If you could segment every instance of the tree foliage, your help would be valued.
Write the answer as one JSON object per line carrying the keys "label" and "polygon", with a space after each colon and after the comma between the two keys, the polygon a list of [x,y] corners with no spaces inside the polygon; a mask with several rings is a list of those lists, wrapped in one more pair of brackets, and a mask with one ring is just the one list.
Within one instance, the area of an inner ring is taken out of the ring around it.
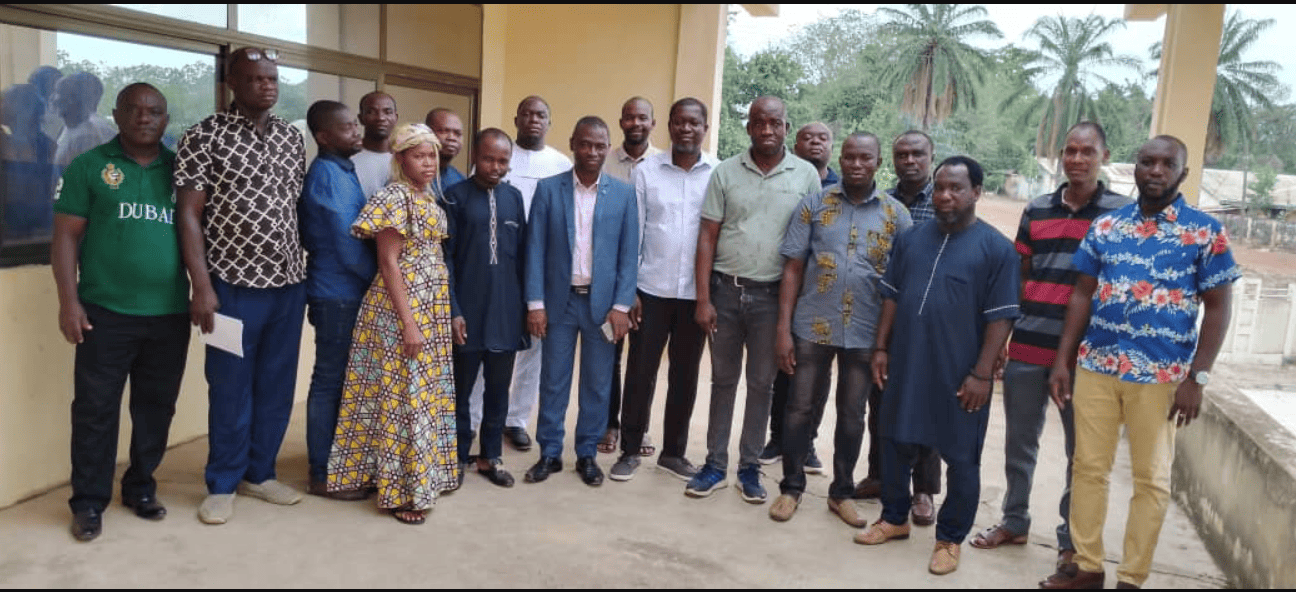
{"label": "tree foliage", "polygon": [[989,63],[988,52],[969,45],[967,40],[975,36],[1003,37],[996,24],[988,20],[974,20],[988,15],[984,7],[976,5],[934,4],[907,4],[904,9],[881,7],[877,11],[887,18],[887,28],[895,36],[887,54],[887,67],[883,74],[882,83],[903,92],[900,111],[914,118],[923,130],[930,130],[934,124],[947,119],[956,109],[976,107],[976,92],[983,79],[983,70]]}

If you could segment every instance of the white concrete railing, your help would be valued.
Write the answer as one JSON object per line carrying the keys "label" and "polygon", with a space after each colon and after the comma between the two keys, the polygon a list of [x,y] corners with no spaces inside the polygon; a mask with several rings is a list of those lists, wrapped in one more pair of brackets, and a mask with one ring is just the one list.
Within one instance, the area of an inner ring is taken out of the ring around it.
{"label": "white concrete railing", "polygon": [[1296,282],[1283,285],[1273,281],[1267,283],[1260,278],[1244,277],[1234,285],[1232,304],[1232,322],[1219,357],[1219,361],[1281,365],[1286,360],[1296,359]]}

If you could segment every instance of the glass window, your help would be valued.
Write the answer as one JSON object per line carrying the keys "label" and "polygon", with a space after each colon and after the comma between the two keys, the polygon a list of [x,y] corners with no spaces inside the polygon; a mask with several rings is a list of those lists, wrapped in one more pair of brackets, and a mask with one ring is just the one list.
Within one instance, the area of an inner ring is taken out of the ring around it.
{"label": "glass window", "polygon": [[226,29],[228,25],[227,4],[113,4],[116,6],[147,13]]}
{"label": "glass window", "polygon": [[13,56],[14,69],[1,71],[0,132],[0,264],[43,261],[52,232],[54,190],[64,167],[80,154],[112,139],[117,133],[111,116],[117,92],[130,83],[141,81],[155,85],[167,98],[171,119],[163,141],[173,148],[183,130],[213,112],[215,56],[19,26],[0,25],[3,54]]}
{"label": "glass window", "polygon": [[459,116],[464,128],[464,136],[461,151],[451,163],[466,175],[470,166],[469,162],[474,124],[472,117],[474,96],[462,95],[388,84],[384,90],[396,100],[400,123],[424,123],[428,113],[438,107],[451,109]]}
{"label": "glass window", "polygon": [[237,27],[240,31],[311,46],[378,58],[379,25],[379,6],[375,4],[238,4],[237,9]]}
{"label": "glass window", "polygon": [[301,131],[305,140],[307,164],[317,155],[317,148],[306,123],[306,115],[311,103],[320,100],[336,100],[349,106],[357,114],[360,98],[376,89],[376,81],[344,77],[312,71],[279,66],[280,77],[279,98],[274,110],[275,114],[287,120]]}

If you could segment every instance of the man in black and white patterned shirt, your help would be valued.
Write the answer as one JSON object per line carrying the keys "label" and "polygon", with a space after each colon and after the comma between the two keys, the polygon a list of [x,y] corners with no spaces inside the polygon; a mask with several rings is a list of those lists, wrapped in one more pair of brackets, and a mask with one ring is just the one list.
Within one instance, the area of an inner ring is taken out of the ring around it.
{"label": "man in black and white patterned shirt", "polygon": [[210,334],[221,315],[241,321],[242,356],[208,345],[205,370],[209,388],[209,456],[205,474],[208,496],[199,509],[199,518],[207,524],[223,524],[232,516],[235,491],[284,506],[301,500],[300,493],[275,480],[275,460],[290,420],[305,302],[303,254],[299,238],[297,209],[305,172],[304,140],[298,130],[270,112],[278,97],[277,51],[241,47],[229,57],[227,83],[235,98],[228,109],[205,119],[186,131],[178,146],[175,179],[178,226],[183,258],[193,289],[190,311],[191,322]]}

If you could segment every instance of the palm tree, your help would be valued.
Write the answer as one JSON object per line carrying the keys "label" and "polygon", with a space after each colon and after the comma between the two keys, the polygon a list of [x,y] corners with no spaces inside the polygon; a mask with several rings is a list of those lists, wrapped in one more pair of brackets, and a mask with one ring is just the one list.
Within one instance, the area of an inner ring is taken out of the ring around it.
{"label": "palm tree", "polygon": [[[1275,107],[1272,98],[1282,93],[1283,87],[1275,75],[1282,67],[1274,61],[1243,61],[1243,56],[1258,40],[1259,34],[1275,25],[1275,19],[1245,19],[1236,11],[1231,11],[1222,30],[1215,86],[1209,120],[1204,160],[1207,165],[1217,162],[1224,153],[1226,144],[1238,141],[1245,153],[1249,151],[1255,133],[1253,113],[1253,105],[1269,109]],[[1157,42],[1151,48],[1152,59],[1160,62],[1162,51],[1161,43]]]}
{"label": "palm tree", "polygon": [[1105,19],[1097,14],[1082,18],[1054,16],[1041,17],[1024,35],[1024,39],[1035,41],[1039,47],[1028,66],[1028,72],[1035,76],[1058,76],[1051,91],[1037,96],[1023,116],[1023,124],[1037,117],[1036,156],[1055,159],[1064,141],[1064,133],[1070,126],[1082,120],[1101,121],[1094,98],[1097,91],[1114,83],[1097,72],[1098,68],[1111,66],[1139,68],[1139,61],[1132,56],[1114,55],[1111,45],[1102,39],[1116,29],[1125,27],[1122,19]]}
{"label": "palm tree", "polygon": [[988,51],[975,48],[966,43],[965,39],[978,35],[1001,39],[1002,34],[996,25],[988,20],[973,20],[989,15],[984,7],[946,4],[907,4],[904,9],[881,7],[877,10],[889,20],[882,30],[894,35],[896,42],[889,56],[882,82],[891,87],[904,87],[900,109],[920,122],[922,130],[929,130],[932,124],[943,120],[959,107],[976,107],[975,86],[982,82],[982,74],[991,64]]}

